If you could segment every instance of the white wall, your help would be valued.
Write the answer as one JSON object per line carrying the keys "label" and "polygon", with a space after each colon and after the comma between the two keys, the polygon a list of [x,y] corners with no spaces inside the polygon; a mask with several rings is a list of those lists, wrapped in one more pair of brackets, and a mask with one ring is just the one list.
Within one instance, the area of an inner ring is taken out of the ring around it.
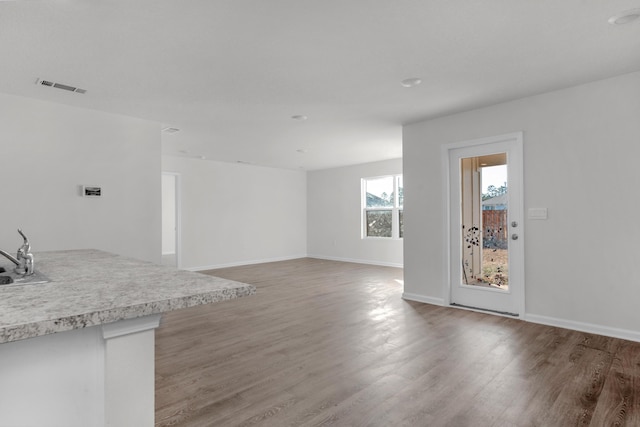
{"label": "white wall", "polygon": [[395,239],[361,239],[361,217],[362,213],[361,198],[361,179],[365,178],[402,173],[402,158],[385,161],[318,171],[308,172],[308,254],[313,257],[394,266],[403,266],[403,253],[402,240]]}
{"label": "white wall", "polygon": [[[0,233],[0,248],[14,253],[23,241],[15,230],[21,227],[30,239],[33,252],[62,249],[95,248],[156,262],[160,261],[161,227],[160,204],[160,127],[158,123],[24,98],[0,94],[0,115],[2,122],[0,129],[0,182],[2,207]],[[83,184],[102,186],[104,197],[95,199],[80,197],[78,186]]]}
{"label": "white wall", "polygon": [[442,203],[442,187],[440,155],[441,144],[524,130],[525,207],[548,207],[549,217],[546,221],[525,220],[526,318],[533,321],[560,324],[575,328],[640,339],[640,290],[637,266],[640,254],[639,200],[640,176],[638,165],[640,157],[640,72],[407,126],[403,134],[405,202],[405,292],[436,300],[443,298]]}
{"label": "white wall", "polygon": [[306,172],[296,171],[178,157],[162,156],[162,171],[181,173],[182,255],[182,268],[195,270],[303,257],[306,255]]}

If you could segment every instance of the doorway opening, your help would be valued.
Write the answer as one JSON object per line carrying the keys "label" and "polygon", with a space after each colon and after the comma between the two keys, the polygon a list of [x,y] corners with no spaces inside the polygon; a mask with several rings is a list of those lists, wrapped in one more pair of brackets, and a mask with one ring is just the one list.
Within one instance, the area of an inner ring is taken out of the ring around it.
{"label": "doorway opening", "polygon": [[162,264],[170,267],[179,268],[180,264],[180,227],[179,178],[179,174],[163,172],[161,184],[162,190]]}

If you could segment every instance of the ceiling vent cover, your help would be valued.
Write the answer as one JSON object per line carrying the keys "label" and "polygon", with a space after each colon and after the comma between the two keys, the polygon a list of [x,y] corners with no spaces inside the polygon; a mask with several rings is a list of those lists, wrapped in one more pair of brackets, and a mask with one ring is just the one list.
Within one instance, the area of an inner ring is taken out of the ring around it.
{"label": "ceiling vent cover", "polygon": [[36,84],[39,85],[56,88],[59,89],[68,91],[82,94],[86,93],[86,90],[68,85],[63,84],[42,79],[37,79]]}

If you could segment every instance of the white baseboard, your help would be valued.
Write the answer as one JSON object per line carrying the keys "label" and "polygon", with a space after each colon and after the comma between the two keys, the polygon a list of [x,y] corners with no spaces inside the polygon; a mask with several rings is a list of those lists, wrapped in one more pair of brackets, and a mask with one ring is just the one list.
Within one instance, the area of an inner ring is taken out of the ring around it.
{"label": "white baseboard", "polygon": [[[610,327],[589,323],[575,321],[526,313],[520,320],[551,326],[600,335],[623,339],[638,342],[640,342],[640,332],[636,331]],[[444,299],[417,294],[404,292],[402,295],[402,299],[441,306],[445,306]]]}
{"label": "white baseboard", "polygon": [[302,258],[312,258],[344,262],[393,267],[403,268],[403,264],[391,263],[367,260],[333,257],[317,255],[300,254],[302,255],[297,255],[282,257],[264,259],[240,261],[236,262],[193,267],[184,267],[183,269],[190,271],[200,271],[223,268],[266,263],[272,262],[285,261]]}
{"label": "white baseboard", "polygon": [[255,264],[260,264],[272,262],[285,261],[302,258],[306,258],[308,256],[305,254],[301,255],[295,255],[283,257],[272,258],[255,260],[251,260],[241,261],[229,263],[209,265],[205,266],[193,267],[184,267],[183,270],[194,271],[202,271],[222,268],[233,267]]}
{"label": "white baseboard", "polygon": [[444,306],[444,299],[440,298],[429,297],[427,296],[405,292],[401,295],[403,299],[413,301],[431,304],[433,305]]}
{"label": "white baseboard", "polygon": [[355,263],[371,265],[384,266],[390,267],[403,268],[403,263],[393,263],[380,261],[368,260],[356,259],[348,258],[336,257],[321,255],[314,255],[310,254],[306,257],[326,260]]}
{"label": "white baseboard", "polygon": [[532,314],[525,314],[524,320],[535,323],[558,327],[606,336],[640,342],[640,332],[636,331],[615,328],[594,324],[544,316]]}

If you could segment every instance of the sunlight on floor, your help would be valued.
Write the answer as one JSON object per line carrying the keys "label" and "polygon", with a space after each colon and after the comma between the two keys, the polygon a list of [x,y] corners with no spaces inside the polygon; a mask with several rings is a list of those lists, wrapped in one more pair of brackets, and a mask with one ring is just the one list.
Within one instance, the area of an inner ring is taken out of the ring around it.
{"label": "sunlight on floor", "polygon": [[384,320],[388,318],[390,318],[393,313],[393,307],[383,306],[382,307],[378,307],[368,312],[369,317],[373,320],[376,321]]}

